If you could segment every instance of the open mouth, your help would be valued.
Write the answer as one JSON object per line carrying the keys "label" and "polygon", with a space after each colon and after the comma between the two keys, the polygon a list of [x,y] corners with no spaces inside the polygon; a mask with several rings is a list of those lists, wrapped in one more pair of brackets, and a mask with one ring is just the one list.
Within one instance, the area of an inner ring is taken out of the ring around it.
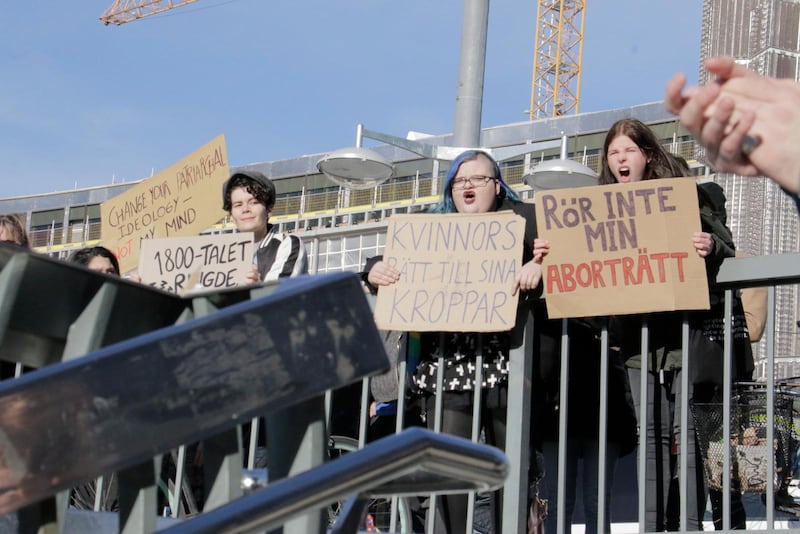
{"label": "open mouth", "polygon": [[621,167],[618,171],[620,180],[621,182],[625,182],[629,181],[630,177],[630,169],[627,167]]}
{"label": "open mouth", "polygon": [[468,190],[463,193],[463,200],[467,203],[471,203],[475,201],[476,196],[474,191]]}

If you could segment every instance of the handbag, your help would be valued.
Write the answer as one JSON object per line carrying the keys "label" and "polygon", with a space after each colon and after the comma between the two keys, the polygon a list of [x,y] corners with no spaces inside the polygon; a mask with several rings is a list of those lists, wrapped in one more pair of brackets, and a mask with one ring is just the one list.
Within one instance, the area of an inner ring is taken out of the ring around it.
{"label": "handbag", "polygon": [[548,500],[540,498],[539,487],[539,481],[537,480],[535,484],[535,494],[530,505],[527,524],[528,528],[526,533],[531,534],[544,534],[545,530],[546,519],[548,514]]}

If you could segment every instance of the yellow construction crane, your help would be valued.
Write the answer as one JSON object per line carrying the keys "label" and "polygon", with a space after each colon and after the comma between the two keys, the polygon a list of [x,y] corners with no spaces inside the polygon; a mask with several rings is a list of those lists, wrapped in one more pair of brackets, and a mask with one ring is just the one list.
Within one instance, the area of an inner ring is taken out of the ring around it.
{"label": "yellow construction crane", "polygon": [[581,68],[585,14],[585,0],[538,0],[538,6],[530,108],[528,112],[530,120],[559,116],[579,112]]}
{"label": "yellow construction crane", "polygon": [[195,2],[198,0],[115,0],[113,4],[105,10],[99,18],[105,25],[113,24],[120,25],[131,21],[167,11],[171,9]]}

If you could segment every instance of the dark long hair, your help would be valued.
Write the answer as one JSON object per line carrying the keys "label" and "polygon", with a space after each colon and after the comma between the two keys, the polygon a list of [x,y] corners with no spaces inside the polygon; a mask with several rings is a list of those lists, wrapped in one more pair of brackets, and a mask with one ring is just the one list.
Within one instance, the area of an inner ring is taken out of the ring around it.
{"label": "dark long hair", "polygon": [[111,263],[115,271],[115,274],[120,275],[120,269],[118,261],[115,255],[111,251],[104,247],[100,246],[93,246],[80,249],[72,253],[68,259],[69,262],[77,263],[86,267],[94,257],[102,257],[108,259]]}
{"label": "dark long hair", "polygon": [[452,195],[452,182],[456,175],[460,167],[464,162],[474,160],[482,156],[492,163],[494,176],[500,185],[500,190],[496,200],[495,209],[499,205],[503,198],[507,198],[514,202],[521,202],[520,198],[508,184],[504,182],[500,168],[496,160],[489,153],[479,150],[466,150],[458,155],[452,162],[446,174],[445,181],[443,187],[443,197],[441,202],[431,208],[429,212],[440,213],[455,213],[457,210]]}
{"label": "dark long hair", "polygon": [[599,184],[604,185],[617,183],[617,179],[610,170],[607,157],[609,144],[618,136],[624,135],[630,138],[643,152],[648,161],[644,169],[643,180],[684,176],[688,174],[688,166],[680,166],[680,161],[666,151],[648,126],[636,118],[627,118],[615,122],[608,131],[604,142],[602,154],[602,169],[598,180]]}

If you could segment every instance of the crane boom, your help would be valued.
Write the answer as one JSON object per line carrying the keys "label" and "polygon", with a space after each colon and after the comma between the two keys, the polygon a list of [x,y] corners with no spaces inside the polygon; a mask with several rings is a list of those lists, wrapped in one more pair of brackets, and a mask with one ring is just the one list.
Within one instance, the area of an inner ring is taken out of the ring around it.
{"label": "crane boom", "polygon": [[579,108],[581,69],[585,12],[585,0],[539,0],[538,2],[531,100],[529,111],[530,121],[539,118],[555,117],[578,112]]}
{"label": "crane boom", "polygon": [[105,10],[99,18],[105,25],[114,24],[118,26],[127,22],[164,12],[177,7],[195,2],[198,0],[115,0],[113,4]]}

